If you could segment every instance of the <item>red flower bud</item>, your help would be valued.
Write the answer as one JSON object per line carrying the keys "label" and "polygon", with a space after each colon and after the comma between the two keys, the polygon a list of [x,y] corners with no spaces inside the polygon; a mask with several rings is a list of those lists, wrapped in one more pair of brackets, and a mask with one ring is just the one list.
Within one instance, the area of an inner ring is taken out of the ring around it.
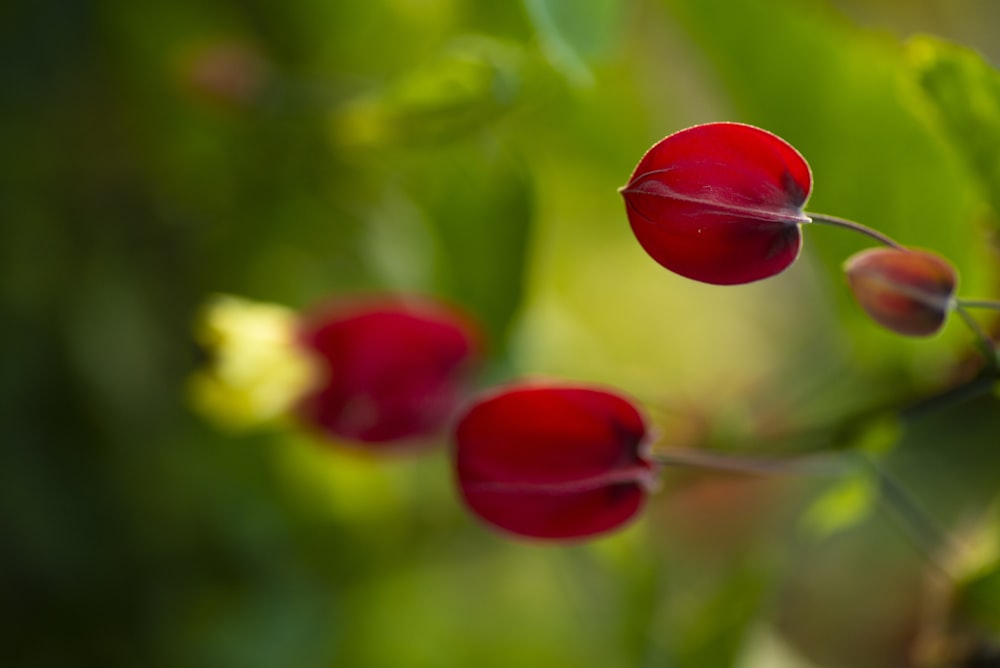
{"label": "red flower bud", "polygon": [[510,533],[530,538],[562,540],[586,538],[617,529],[635,516],[656,480],[657,467],[645,457],[644,448],[648,435],[644,419],[628,399],[601,389],[581,387],[522,385],[509,387],[477,402],[462,418],[456,429],[456,475],[461,492],[468,507],[483,520]]}
{"label": "red flower bud", "polygon": [[299,403],[298,412],[305,421],[337,438],[390,448],[422,441],[440,433],[453,413],[480,347],[477,330],[466,317],[440,304],[425,300],[382,299],[335,304],[304,318],[300,340],[321,364],[323,375],[318,385]]}
{"label": "red flower bud", "polygon": [[623,192],[629,222],[639,243],[653,259],[671,271],[694,280],[723,285],[747,283],[779,274],[795,260],[801,247],[801,224],[810,220],[802,211],[812,186],[810,167],[796,149],[774,134],[749,125],[725,122],[694,126],[671,135],[654,145],[642,158]]}
{"label": "red flower bud", "polygon": [[872,248],[855,254],[845,262],[844,268],[850,288],[863,309],[879,324],[899,334],[911,336],[928,336],[937,332],[943,325],[951,307],[957,281],[956,271],[945,259],[926,251],[894,248]]}

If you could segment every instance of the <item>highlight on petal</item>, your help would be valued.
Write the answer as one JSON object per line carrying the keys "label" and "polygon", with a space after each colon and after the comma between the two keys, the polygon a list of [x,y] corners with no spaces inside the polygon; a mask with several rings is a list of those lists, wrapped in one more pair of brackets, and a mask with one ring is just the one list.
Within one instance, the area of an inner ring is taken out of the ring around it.
{"label": "highlight on petal", "polygon": [[642,158],[622,192],[630,225],[639,243],[654,260],[670,270],[685,277],[712,284],[727,285],[752,282],[778,274],[794,262],[801,248],[801,224],[810,221],[802,211],[812,188],[812,176],[808,164],[794,147],[770,132],[748,125],[726,121],[695,126],[670,135],[653,146]]}
{"label": "highlight on petal", "polygon": [[302,399],[297,410],[305,422],[338,439],[386,449],[421,445],[443,431],[454,412],[480,354],[481,340],[477,327],[465,315],[445,305],[425,298],[382,297],[333,303],[304,317],[299,341],[319,360],[324,373],[317,386]]}
{"label": "highlight on petal", "polygon": [[957,282],[957,272],[946,260],[930,252],[912,249],[886,248],[872,248],[855,254],[845,262],[844,268],[850,289],[864,310],[879,324],[899,334],[910,336],[929,336],[941,329],[952,306]]}
{"label": "highlight on petal", "polygon": [[609,532],[626,524],[641,510],[649,490],[655,486],[658,469],[644,454],[648,433],[645,420],[630,400],[606,389],[582,386],[524,383],[503,388],[477,401],[461,419],[456,429],[455,473],[465,504],[482,520],[506,532],[528,538],[555,540],[581,539]]}

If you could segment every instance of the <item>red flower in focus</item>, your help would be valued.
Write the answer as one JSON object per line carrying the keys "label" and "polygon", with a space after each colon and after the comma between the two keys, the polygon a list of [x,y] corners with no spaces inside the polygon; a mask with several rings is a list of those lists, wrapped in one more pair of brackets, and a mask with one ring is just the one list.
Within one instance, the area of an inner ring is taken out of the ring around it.
{"label": "red flower in focus", "polygon": [[810,222],[802,210],[811,190],[812,180],[809,165],[793,146],[771,133],[749,125],[724,122],[694,126],[670,135],[652,147],[642,158],[627,185],[621,189],[632,231],[646,252],[661,265],[680,275],[703,282],[723,285],[747,283],[778,274],[795,261],[801,246],[801,223]]}
{"label": "red flower in focus", "polygon": [[335,304],[305,317],[301,329],[301,342],[318,358],[323,374],[318,384],[299,404],[298,412],[305,421],[337,438],[390,448],[422,441],[440,433],[452,415],[480,351],[480,338],[477,330],[465,316],[443,305],[426,300],[384,298]]}
{"label": "red flower in focus", "polygon": [[657,478],[657,467],[643,455],[648,433],[643,417],[628,399],[601,389],[582,387],[523,385],[506,388],[474,404],[459,422],[456,432],[456,477],[466,504],[476,515],[496,527],[524,537],[557,540],[586,538],[618,528],[636,515]]}
{"label": "red flower in focus", "polygon": [[957,282],[957,275],[954,269],[945,259],[926,251],[894,248],[872,248],[855,254],[845,262],[844,268],[850,288],[863,309],[879,324],[899,334],[911,336],[930,336],[941,329],[951,308]]}

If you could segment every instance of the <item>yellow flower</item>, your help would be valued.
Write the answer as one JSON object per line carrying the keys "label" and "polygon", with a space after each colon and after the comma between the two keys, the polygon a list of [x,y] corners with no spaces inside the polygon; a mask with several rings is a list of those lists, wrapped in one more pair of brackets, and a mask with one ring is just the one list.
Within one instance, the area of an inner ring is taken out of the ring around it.
{"label": "yellow flower", "polygon": [[189,398],[194,409],[220,427],[237,430],[248,429],[281,419],[314,382],[316,369],[307,352],[296,344],[297,317],[293,311],[280,305],[253,301],[229,295],[215,295],[202,308],[196,323],[195,338],[208,354],[209,362],[191,376],[189,387]]}

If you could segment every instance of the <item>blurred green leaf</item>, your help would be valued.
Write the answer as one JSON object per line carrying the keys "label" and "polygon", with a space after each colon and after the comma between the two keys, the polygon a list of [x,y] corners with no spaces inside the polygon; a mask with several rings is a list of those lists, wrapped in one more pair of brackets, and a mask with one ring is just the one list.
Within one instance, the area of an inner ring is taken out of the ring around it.
{"label": "blurred green leaf", "polygon": [[514,107],[523,97],[527,73],[526,56],[516,44],[480,35],[465,35],[454,40],[435,58],[400,77],[383,90],[357,99],[335,112],[332,122],[333,138],[338,145],[351,146],[389,145],[422,146],[433,145],[463,137],[484,127]]}
{"label": "blurred green leaf", "polygon": [[550,63],[573,84],[583,86],[592,85],[594,81],[590,66],[591,61],[607,52],[621,30],[624,11],[629,3],[616,0],[595,0],[588,2],[579,2],[572,0],[523,0],[525,8]]}
{"label": "blurred green leaf", "polygon": [[665,585],[660,592],[661,599],[649,640],[650,649],[642,666],[677,666],[681,668],[728,668],[734,665],[766,591],[767,579],[753,559],[726,559],[734,555],[719,555],[723,562],[704,564],[678,572],[676,562],[674,573],[667,573]]}
{"label": "blurred green leaf", "polygon": [[855,447],[869,454],[877,457],[886,454],[895,446],[902,436],[903,428],[901,421],[894,416],[876,421],[870,425],[857,440]]}
{"label": "blurred green leaf", "polygon": [[1000,450],[996,447],[1000,426],[1000,400],[990,393],[968,398],[962,402],[939,407],[911,419],[900,441],[881,463],[886,473],[905,489],[939,533],[970,516],[978,516],[997,499],[1000,476]]}
{"label": "blurred green leaf", "polygon": [[860,451],[877,459],[888,454],[904,435],[904,424],[901,418],[893,412],[865,420],[849,429],[849,433],[842,440],[839,445],[842,449]]}
{"label": "blurred green leaf", "polygon": [[994,210],[993,223],[995,227],[1000,225],[1000,127],[1000,72],[984,60],[982,56],[971,49],[929,36],[913,38],[908,44],[906,52],[913,75],[924,94],[933,118],[939,125],[951,144],[966,162]]}
{"label": "blurred green leaf", "polygon": [[802,525],[808,533],[818,538],[826,538],[835,533],[846,530],[863,522],[871,513],[875,507],[878,496],[870,476],[860,472],[833,484],[808,506],[802,517]]}
{"label": "blurred green leaf", "polygon": [[958,588],[956,603],[956,610],[962,621],[969,622],[981,629],[991,633],[1000,635],[1000,564],[993,567],[962,583]]}
{"label": "blurred green leaf", "polygon": [[531,181],[525,164],[508,150],[490,141],[468,145],[461,145],[415,156],[407,169],[408,187],[414,200],[422,205],[437,246],[436,289],[469,308],[485,325],[495,345],[502,348],[509,324],[523,297],[529,237],[535,217],[535,202]]}

